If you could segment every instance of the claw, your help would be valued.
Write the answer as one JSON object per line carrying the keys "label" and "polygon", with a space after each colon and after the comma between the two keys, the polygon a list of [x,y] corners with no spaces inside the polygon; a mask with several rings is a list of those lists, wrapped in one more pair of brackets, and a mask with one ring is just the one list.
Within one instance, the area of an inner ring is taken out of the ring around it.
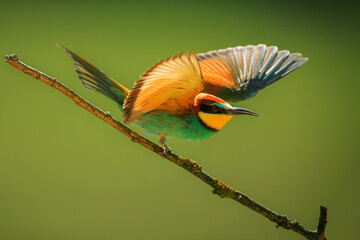
{"label": "claw", "polygon": [[166,155],[170,153],[171,153],[171,148],[163,148],[163,152],[165,156]]}

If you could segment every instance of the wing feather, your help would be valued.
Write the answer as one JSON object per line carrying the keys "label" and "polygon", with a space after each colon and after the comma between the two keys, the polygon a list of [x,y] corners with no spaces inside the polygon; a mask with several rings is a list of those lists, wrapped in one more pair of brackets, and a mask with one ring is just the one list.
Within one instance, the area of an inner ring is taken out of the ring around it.
{"label": "wing feather", "polygon": [[278,51],[277,46],[272,46],[268,47],[262,43],[256,46],[250,45],[243,47],[241,46],[233,48],[229,48],[216,51],[211,51],[207,53],[198,54],[197,57],[200,62],[201,69],[204,80],[207,85],[204,91],[218,96],[228,101],[237,101],[247,99],[255,96],[258,90],[262,89],[288,74],[306,62],[308,58],[300,58],[302,54],[296,53],[291,53],[286,50]]}
{"label": "wing feather", "polygon": [[175,57],[164,60],[155,65],[142,75],[131,90],[124,104],[124,122],[129,123],[134,121],[141,117],[142,114],[157,110],[180,111],[185,111],[190,109],[190,103],[192,103],[195,96],[204,89],[204,83],[201,76],[201,73],[197,58],[194,52],[190,52],[189,56],[183,53]]}

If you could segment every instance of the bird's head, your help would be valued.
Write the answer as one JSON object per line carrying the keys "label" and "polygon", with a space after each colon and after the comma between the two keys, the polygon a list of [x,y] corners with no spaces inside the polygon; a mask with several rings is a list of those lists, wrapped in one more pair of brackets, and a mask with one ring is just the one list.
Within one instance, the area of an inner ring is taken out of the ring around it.
{"label": "bird's head", "polygon": [[209,128],[213,130],[218,131],[235,115],[246,115],[259,116],[256,113],[246,109],[232,106],[224,100],[212,95],[204,93],[199,93],[196,97],[194,101],[194,110],[198,115],[201,121]]}

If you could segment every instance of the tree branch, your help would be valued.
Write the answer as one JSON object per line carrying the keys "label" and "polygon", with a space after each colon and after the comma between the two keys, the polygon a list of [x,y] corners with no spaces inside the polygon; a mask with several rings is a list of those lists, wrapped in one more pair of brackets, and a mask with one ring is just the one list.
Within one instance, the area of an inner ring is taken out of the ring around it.
{"label": "tree branch", "polygon": [[202,170],[201,166],[193,160],[182,157],[170,152],[164,152],[163,148],[146,139],[125,126],[121,123],[113,118],[110,114],[106,113],[83,98],[63,84],[55,79],[19,61],[18,56],[14,54],[5,56],[5,62],[28,75],[41,81],[64,94],[72,100],[78,105],[110,125],[128,137],[134,142],[138,143],[151,151],[183,168],[213,188],[213,193],[218,195],[223,198],[230,198],[236,201],[262,215],[282,228],[290,230],[300,234],[310,240],[326,240],[325,234],[325,230],[327,222],[327,208],[323,206],[320,207],[320,216],[318,225],[316,230],[314,231],[309,230],[302,226],[299,222],[291,220],[284,215],[280,215],[263,206],[256,202],[246,195],[229,186],[217,179],[212,177]]}

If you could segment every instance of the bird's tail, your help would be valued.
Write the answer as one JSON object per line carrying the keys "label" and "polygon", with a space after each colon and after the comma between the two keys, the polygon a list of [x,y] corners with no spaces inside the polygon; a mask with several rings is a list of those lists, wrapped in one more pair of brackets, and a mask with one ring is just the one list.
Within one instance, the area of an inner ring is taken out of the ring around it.
{"label": "bird's tail", "polygon": [[129,90],[120,84],[110,77],[105,74],[99,69],[82,57],[71,51],[63,46],[57,45],[58,46],[66,51],[67,54],[74,59],[75,63],[74,64],[76,68],[76,72],[78,73],[80,79],[85,87],[89,89],[95,90],[110,98],[119,104],[119,106],[122,106],[126,97],[128,96]]}

